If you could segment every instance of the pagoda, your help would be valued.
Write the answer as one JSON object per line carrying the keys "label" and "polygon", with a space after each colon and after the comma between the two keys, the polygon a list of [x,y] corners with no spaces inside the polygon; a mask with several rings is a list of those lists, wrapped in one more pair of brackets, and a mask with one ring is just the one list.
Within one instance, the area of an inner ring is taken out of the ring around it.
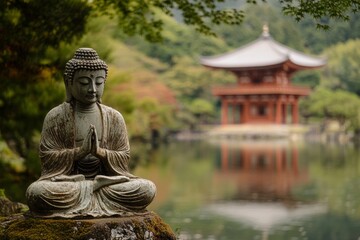
{"label": "pagoda", "polygon": [[296,72],[302,70],[319,68],[325,65],[325,60],[320,58],[310,56],[283,45],[273,40],[269,33],[267,26],[264,26],[262,35],[256,40],[246,45],[231,52],[216,56],[208,57],[202,57],[200,61],[202,65],[210,68],[226,70],[234,73],[237,79],[237,83],[233,85],[222,86],[213,88],[213,94],[221,99],[221,121],[222,125],[233,124],[251,124],[255,123],[276,124],[285,124],[289,123],[296,124],[299,122],[299,115],[298,104],[299,98],[310,94],[310,89],[306,87],[295,86],[290,83],[291,76]]}

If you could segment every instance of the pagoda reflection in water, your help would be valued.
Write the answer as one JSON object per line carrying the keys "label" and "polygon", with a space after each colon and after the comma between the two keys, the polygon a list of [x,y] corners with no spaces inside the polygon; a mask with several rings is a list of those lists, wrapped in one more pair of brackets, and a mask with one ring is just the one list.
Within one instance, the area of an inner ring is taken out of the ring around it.
{"label": "pagoda reflection in water", "polygon": [[[213,179],[214,189],[221,189],[227,193],[228,198],[216,199],[214,202],[207,205],[206,209],[215,214],[246,225],[261,232],[261,239],[265,240],[269,239],[272,232],[285,226],[290,229],[294,223],[303,221],[312,216],[323,214],[327,212],[326,206],[320,203],[312,202],[305,203],[297,200],[294,191],[297,187],[302,187],[310,182],[308,171],[306,166],[302,166],[299,155],[299,149],[297,145],[290,144],[287,140],[256,141],[232,140],[223,139],[215,142],[219,147],[219,154],[216,160],[216,167]],[[215,193],[216,196],[224,196],[224,192],[220,193]]]}
{"label": "pagoda reflection in water", "polygon": [[220,142],[220,153],[217,159],[217,168],[214,175],[214,182],[220,184],[224,181],[235,183],[236,192],[233,197],[234,199],[251,200],[290,201],[294,200],[292,196],[292,188],[299,185],[305,184],[308,180],[308,175],[307,170],[299,166],[299,156],[298,147],[294,145],[289,145],[287,141],[235,141],[225,140]]}

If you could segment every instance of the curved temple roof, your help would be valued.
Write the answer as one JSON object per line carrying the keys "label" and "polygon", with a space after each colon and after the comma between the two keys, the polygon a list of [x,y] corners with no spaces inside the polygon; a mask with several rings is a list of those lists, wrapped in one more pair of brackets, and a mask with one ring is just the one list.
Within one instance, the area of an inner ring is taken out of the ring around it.
{"label": "curved temple roof", "polygon": [[294,65],[296,65],[296,69],[316,68],[325,65],[325,59],[310,56],[290,48],[277,42],[270,37],[266,26],[261,36],[256,40],[246,45],[231,52],[216,56],[208,57],[202,57],[200,60],[201,64],[208,67],[228,69],[254,68],[272,66],[287,63]]}

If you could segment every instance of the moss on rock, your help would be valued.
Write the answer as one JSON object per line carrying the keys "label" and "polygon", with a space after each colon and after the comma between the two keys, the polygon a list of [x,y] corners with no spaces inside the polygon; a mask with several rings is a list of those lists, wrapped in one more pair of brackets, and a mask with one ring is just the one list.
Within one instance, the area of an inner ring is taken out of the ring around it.
{"label": "moss on rock", "polygon": [[10,201],[5,195],[5,191],[2,189],[0,189],[0,216],[8,216],[19,213],[23,213],[27,211],[28,210],[28,206],[24,204]]}
{"label": "moss on rock", "polygon": [[0,239],[9,240],[61,240],[65,239],[72,240],[135,240],[139,239],[152,240],[175,240],[176,238],[170,227],[154,212],[150,212],[144,215],[129,217],[89,219],[48,219],[30,218],[23,215],[15,215],[5,218],[0,219]]}

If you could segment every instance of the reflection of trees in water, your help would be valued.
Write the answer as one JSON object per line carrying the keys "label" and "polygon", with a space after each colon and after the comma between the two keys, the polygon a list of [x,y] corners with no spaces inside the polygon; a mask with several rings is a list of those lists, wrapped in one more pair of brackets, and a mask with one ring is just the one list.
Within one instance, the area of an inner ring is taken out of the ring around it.
{"label": "reflection of trees in water", "polygon": [[162,142],[162,144],[155,144],[143,141],[138,140],[136,141],[131,141],[130,145],[131,149],[131,157],[129,165],[130,170],[135,170],[137,166],[138,167],[145,167],[149,165],[158,163],[160,158],[161,159],[165,159],[167,161],[171,159],[171,156],[167,155],[169,154],[167,150],[169,143],[165,142]]}
{"label": "reflection of trees in water", "polygon": [[[360,218],[360,155],[358,146],[350,145],[334,146],[313,145],[310,150],[303,153],[303,158],[307,165],[312,178],[312,182],[309,190],[316,193],[316,198],[327,203],[330,209],[339,214],[344,214],[353,218]],[[305,194],[309,192],[308,186],[304,186],[304,188],[296,189],[296,194],[299,198],[303,198]]]}

